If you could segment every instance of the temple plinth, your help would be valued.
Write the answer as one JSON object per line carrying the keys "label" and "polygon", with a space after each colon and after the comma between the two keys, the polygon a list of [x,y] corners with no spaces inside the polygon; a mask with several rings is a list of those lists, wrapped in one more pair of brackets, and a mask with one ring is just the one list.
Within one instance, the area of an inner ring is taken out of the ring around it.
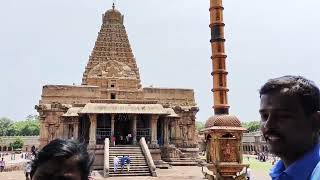
{"label": "temple plinth", "polygon": [[228,72],[226,66],[227,55],[225,53],[225,45],[224,28],[225,26],[223,18],[223,12],[224,8],[221,0],[210,0],[210,18],[211,40],[210,38],[212,53],[212,67],[213,71],[211,74],[213,78],[213,90],[212,88],[214,107],[213,105],[214,112],[214,116],[210,117],[205,124],[205,128],[203,131],[206,137],[207,150],[206,151],[207,156],[208,170],[212,172],[214,179],[229,179],[242,178],[237,176],[242,169],[247,166],[243,164],[242,153],[242,134],[246,129],[242,127],[239,119],[235,116],[229,114],[228,95],[227,78]]}

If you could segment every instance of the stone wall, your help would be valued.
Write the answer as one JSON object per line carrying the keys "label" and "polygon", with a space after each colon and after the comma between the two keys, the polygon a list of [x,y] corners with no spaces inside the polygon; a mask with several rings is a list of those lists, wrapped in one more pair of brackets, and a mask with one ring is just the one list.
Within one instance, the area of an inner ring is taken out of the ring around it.
{"label": "stone wall", "polygon": [[53,102],[58,102],[62,104],[75,104],[73,103],[84,104],[90,102],[90,99],[96,99],[100,97],[100,88],[95,86],[78,86],[58,85],[47,85],[43,87],[42,92],[42,97],[40,103],[41,104],[50,104]]}
{"label": "stone wall", "polygon": [[144,98],[147,100],[155,100],[159,102],[161,104],[165,106],[171,106],[169,107],[180,106],[196,106],[194,95],[194,91],[191,89],[180,89],[160,88],[152,88],[146,87],[148,88],[143,88],[144,94]]}
{"label": "stone wall", "polygon": [[30,151],[32,146],[36,146],[34,147],[38,148],[40,144],[39,141],[39,136],[1,136],[0,139],[0,151],[3,151],[3,149],[5,146],[7,150],[10,146],[10,143],[13,143],[17,138],[21,138],[23,142],[23,145],[22,150],[25,151]]}
{"label": "stone wall", "polygon": [[246,154],[255,154],[264,152],[268,152],[269,151],[267,145],[266,141],[265,141],[261,132],[259,131],[255,132],[249,133],[244,133],[243,135],[242,144],[243,152]]}
{"label": "stone wall", "polygon": [[171,129],[175,128],[174,129],[175,135],[173,135],[173,140],[174,144],[178,147],[185,148],[196,148],[197,146],[197,138],[195,137],[196,133],[196,128],[195,121],[196,117],[195,116],[199,109],[196,107],[188,108],[180,107],[176,107],[175,106],[174,111],[181,117],[176,119],[171,125]]}

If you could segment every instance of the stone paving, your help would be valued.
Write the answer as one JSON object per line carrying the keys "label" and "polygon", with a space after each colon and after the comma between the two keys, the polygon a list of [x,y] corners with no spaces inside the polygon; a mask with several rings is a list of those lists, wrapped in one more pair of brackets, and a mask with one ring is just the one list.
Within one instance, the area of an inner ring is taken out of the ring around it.
{"label": "stone paving", "polygon": [[[200,167],[189,167],[184,166],[180,167],[174,167],[170,169],[157,169],[157,171],[158,177],[116,177],[108,178],[108,180],[131,180],[135,179],[144,180],[202,180],[203,178]],[[0,173],[0,179],[3,180],[24,180],[25,178],[23,172],[24,171],[16,171],[14,172],[6,172]],[[253,177],[252,180],[266,180],[270,179],[267,174],[262,171],[256,171],[252,172]],[[104,178],[95,175],[94,179],[97,180],[101,180]]]}

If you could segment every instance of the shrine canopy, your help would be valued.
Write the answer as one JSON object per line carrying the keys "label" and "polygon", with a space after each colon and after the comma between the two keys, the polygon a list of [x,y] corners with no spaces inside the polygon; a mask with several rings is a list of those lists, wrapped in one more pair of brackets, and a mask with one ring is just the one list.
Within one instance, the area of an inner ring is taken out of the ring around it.
{"label": "shrine canopy", "polygon": [[169,114],[163,107],[161,104],[114,104],[94,103],[89,103],[85,105],[85,107],[79,112],[82,114],[150,114],[167,115]]}

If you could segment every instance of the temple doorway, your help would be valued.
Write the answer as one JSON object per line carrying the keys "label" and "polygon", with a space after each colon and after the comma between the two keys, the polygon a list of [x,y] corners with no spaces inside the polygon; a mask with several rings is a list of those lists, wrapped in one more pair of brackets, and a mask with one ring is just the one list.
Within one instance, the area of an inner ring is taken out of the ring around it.
{"label": "temple doorway", "polygon": [[163,119],[160,118],[157,122],[157,141],[160,146],[162,146],[164,143],[164,135],[163,137],[164,131],[164,126]]}
{"label": "temple doorway", "polygon": [[114,129],[115,143],[117,145],[131,145],[132,143],[132,124],[131,126],[132,121],[129,119],[129,115],[127,114],[119,114],[115,116],[115,125]]}
{"label": "temple doorway", "polygon": [[104,144],[105,138],[107,138],[111,139],[111,115],[109,114],[98,114],[97,117],[97,121],[96,138],[96,144]]}
{"label": "temple doorway", "polygon": [[86,115],[84,115],[79,117],[79,140],[80,142],[84,142],[88,144],[89,142],[89,135],[90,121],[89,117]]}
{"label": "temple doorway", "polygon": [[145,115],[139,114],[141,115],[137,115],[137,131],[136,135],[137,143],[143,136],[149,145],[151,142],[151,130],[150,126],[151,126],[150,122],[151,116],[149,115]]}

